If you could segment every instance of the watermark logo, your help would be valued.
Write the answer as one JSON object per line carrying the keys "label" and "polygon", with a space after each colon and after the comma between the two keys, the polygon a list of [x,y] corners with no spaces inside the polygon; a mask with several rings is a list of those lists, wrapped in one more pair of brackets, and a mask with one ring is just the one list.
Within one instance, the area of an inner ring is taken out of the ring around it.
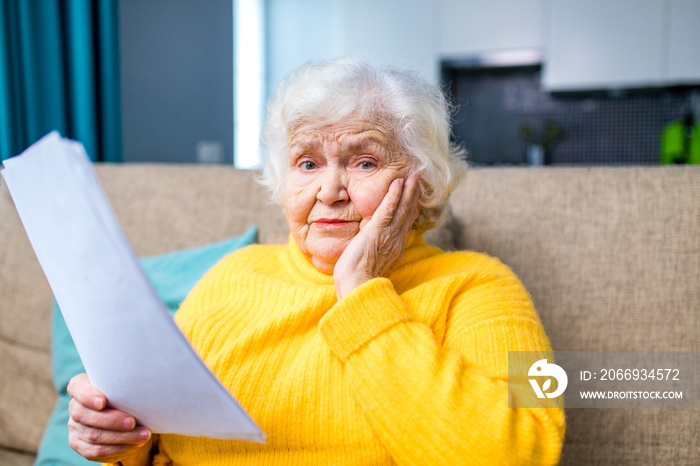
{"label": "watermark logo", "polygon": [[[547,362],[547,359],[541,359],[532,364],[528,372],[528,377],[539,376],[545,376],[549,377],[540,388],[537,379],[530,378],[529,381],[538,398],[555,398],[563,394],[568,384],[568,378],[566,372],[559,366],[555,364]],[[553,392],[547,393],[551,386],[552,378],[556,379],[557,383],[557,389]]]}
{"label": "watermark logo", "polygon": [[551,407],[586,408],[700,408],[700,351],[508,351],[508,408],[534,408]]}

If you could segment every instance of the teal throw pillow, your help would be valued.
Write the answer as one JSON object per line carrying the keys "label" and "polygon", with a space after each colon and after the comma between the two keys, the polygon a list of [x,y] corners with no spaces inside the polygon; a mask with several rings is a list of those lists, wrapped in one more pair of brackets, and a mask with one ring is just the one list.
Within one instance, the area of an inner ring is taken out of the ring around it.
{"label": "teal throw pillow", "polygon": [[[219,242],[196,248],[188,249],[140,259],[143,268],[161,299],[173,314],[200,278],[223,257],[238,249],[258,242],[258,227],[252,227],[242,235]],[[53,382],[59,397],[42,439],[35,465],[88,465],[95,464],[79,456],[68,444],[68,403],[71,399],[66,393],[67,384],[73,376],[85,371],[59,308],[54,301],[52,321],[52,350]]]}

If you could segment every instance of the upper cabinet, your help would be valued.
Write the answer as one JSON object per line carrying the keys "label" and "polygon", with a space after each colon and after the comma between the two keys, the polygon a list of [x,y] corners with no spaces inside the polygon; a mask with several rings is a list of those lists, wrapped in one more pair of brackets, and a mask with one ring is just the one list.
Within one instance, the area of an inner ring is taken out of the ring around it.
{"label": "upper cabinet", "polygon": [[546,89],[554,91],[648,87],[700,82],[700,0],[586,0],[548,0],[545,12],[545,63],[542,83]]}
{"label": "upper cabinet", "polygon": [[542,47],[542,36],[543,0],[488,0],[442,0],[436,3],[440,10],[436,29],[438,40],[438,53],[442,59],[464,58],[494,51]]}
{"label": "upper cabinet", "polygon": [[670,7],[668,51],[668,80],[670,84],[683,84],[687,83],[696,84],[700,82],[700,0],[670,0]]}
{"label": "upper cabinet", "polygon": [[657,85],[664,79],[664,61],[663,57],[665,0],[550,0],[545,37],[546,47],[543,80],[544,87],[550,90],[577,90],[601,88],[640,87]]}

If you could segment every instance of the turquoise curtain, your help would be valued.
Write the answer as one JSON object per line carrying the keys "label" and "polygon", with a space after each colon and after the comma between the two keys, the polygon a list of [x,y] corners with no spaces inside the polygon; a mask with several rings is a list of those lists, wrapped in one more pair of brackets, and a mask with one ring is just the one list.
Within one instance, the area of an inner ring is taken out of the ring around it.
{"label": "turquoise curtain", "polygon": [[21,152],[32,143],[55,128],[64,136],[78,140],[83,143],[93,161],[121,162],[121,133],[119,95],[118,19],[117,0],[0,0],[0,159],[5,159]]}

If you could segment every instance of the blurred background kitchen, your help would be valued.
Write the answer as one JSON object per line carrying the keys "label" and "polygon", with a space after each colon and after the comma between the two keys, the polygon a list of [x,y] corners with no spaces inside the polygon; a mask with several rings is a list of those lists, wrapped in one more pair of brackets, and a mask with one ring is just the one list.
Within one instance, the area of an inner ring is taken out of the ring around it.
{"label": "blurred background kitchen", "polygon": [[[700,0],[109,0],[0,0],[0,155],[5,159],[56,127],[66,136],[89,141],[86,145],[94,160],[134,162],[225,163],[247,168],[260,166],[257,145],[265,101],[284,75],[305,61],[344,56],[360,56],[375,62],[411,68],[449,92],[455,104],[454,138],[466,147],[473,165],[542,165],[700,163]],[[74,49],[87,41],[93,44],[85,53]],[[43,115],[47,107],[55,108],[53,115]]]}

